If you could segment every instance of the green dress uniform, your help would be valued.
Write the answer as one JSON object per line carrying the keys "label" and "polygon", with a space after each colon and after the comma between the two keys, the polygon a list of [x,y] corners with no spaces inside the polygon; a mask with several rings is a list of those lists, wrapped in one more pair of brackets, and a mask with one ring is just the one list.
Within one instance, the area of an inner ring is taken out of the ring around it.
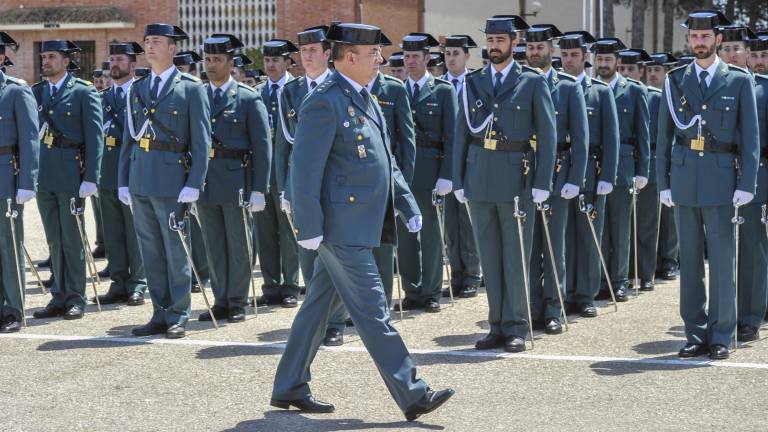
{"label": "green dress uniform", "polygon": [[[231,79],[221,88],[214,89],[212,83],[206,85],[211,108],[212,144],[205,188],[198,203],[198,209],[208,260],[211,270],[211,285],[215,298],[214,308],[230,314],[243,313],[247,303],[251,274],[242,209],[239,205],[239,190],[244,190],[246,200],[255,191],[266,196],[272,155],[269,121],[266,109],[260,96],[255,90]],[[236,38],[227,35],[227,39],[212,37],[204,41],[204,52],[213,54],[232,51],[243,46]]]}
{"label": "green dress uniform", "polygon": [[[551,258],[542,224],[543,220],[538,210],[530,215],[535,219],[531,261],[531,299],[533,320],[542,319],[546,322],[552,319],[559,319],[562,313],[558,289],[565,300],[565,285],[568,277],[574,277],[575,273],[566,273],[565,249],[566,231],[570,213],[575,210],[571,209],[571,201],[577,197],[566,199],[561,196],[561,191],[566,184],[573,185],[578,194],[584,182],[588,157],[589,131],[585,99],[582,87],[574,77],[550,68],[546,77],[555,111],[557,130],[557,157],[556,166],[552,181],[554,194],[549,201],[550,209],[547,213],[550,238],[555,261],[555,269],[560,286],[555,283]],[[536,40],[535,36],[529,42]]]}
{"label": "green dress uniform", "polygon": [[[390,392],[401,410],[406,411],[428,392],[426,382],[416,378],[415,367],[399,334],[391,324],[381,280],[371,250],[384,242],[393,243],[396,235],[394,200],[395,183],[406,188],[404,180],[390,152],[385,119],[365,89],[336,72],[313,92],[302,104],[290,171],[297,236],[302,241],[322,236],[314,272],[306,298],[293,323],[285,351],[278,366],[272,396],[274,400],[299,400],[309,396],[310,365],[323,338],[330,313],[341,303],[346,307]],[[374,27],[351,23],[356,28],[366,29]],[[329,39],[334,31],[335,25],[329,32]]]}
{"label": "green dress uniform", "polygon": [[[732,202],[734,195],[746,193],[755,194],[759,159],[758,125],[754,83],[746,70],[726,64],[717,57],[710,70],[700,74],[696,62],[672,70],[668,74],[659,111],[657,149],[657,182],[663,198],[671,189],[671,198],[675,206],[680,245],[681,290],[680,295],[680,309],[688,344],[727,347],[736,329],[736,312],[734,266],[735,251]],[[706,242],[709,264],[709,291],[705,286],[704,248]],[[701,120],[701,136],[699,136],[697,118]]]}
{"label": "green dress uniform", "polygon": [[[35,99],[29,86],[23,81],[0,72],[0,199],[4,208],[8,199],[16,200],[17,190],[37,191],[37,184],[39,154],[38,121]],[[4,214],[0,218],[0,239],[3,245],[0,249],[0,326],[4,327],[12,322],[22,322],[22,299],[17,275],[21,275],[22,288],[25,283],[25,259],[22,248],[24,235],[23,220],[23,205],[16,204],[19,215],[15,222],[18,257],[14,257],[10,221]],[[8,36],[0,31],[0,49],[4,51],[6,44],[15,44]]]}
{"label": "green dress uniform", "polygon": [[[533,189],[550,192],[556,158],[557,138],[555,111],[545,76],[534,69],[513,61],[503,70],[497,72],[492,65],[470,73],[466,76],[456,130],[453,171],[454,190],[461,190],[468,200],[487,290],[489,309],[490,338],[524,338],[528,333],[527,307],[522,265],[530,262],[534,217]],[[491,18],[486,21],[486,33],[512,34],[519,25],[509,18]],[[519,197],[520,209],[528,214],[523,224],[524,256],[521,252],[514,200]],[[531,141],[535,134],[536,150],[532,148]]]}
{"label": "green dress uniform", "polygon": [[[271,171],[265,210],[256,214],[256,223],[259,249],[258,254],[264,284],[262,288],[264,297],[267,302],[278,304],[287,297],[297,298],[299,294],[299,268],[298,247],[296,243],[295,235],[291,230],[288,217],[281,209],[280,191],[277,184],[277,165],[279,156],[275,147]],[[292,76],[287,73],[278,83],[268,80],[260,84],[256,88],[266,106],[269,117],[273,146],[276,146],[276,131],[280,126],[277,114],[278,110],[278,99],[284,85],[293,80]]]}
{"label": "green dress uniform", "polygon": [[[203,83],[197,77],[178,71],[174,66],[158,75],[153,71],[150,75],[135,81],[131,88],[125,129],[119,164],[118,187],[129,187],[133,203],[134,221],[145,266],[154,311],[149,325],[160,327],[186,326],[191,310],[191,269],[179,236],[169,228],[169,217],[172,212],[180,222],[189,205],[179,203],[180,193],[191,189],[202,190],[206,176],[211,140],[210,106]],[[164,25],[151,25],[145,30],[151,34],[177,38],[175,29],[166,29]]]}
{"label": "green dress uniform", "polygon": [[[54,282],[50,289],[52,298],[47,308],[48,312],[62,311],[77,306],[82,311],[85,306],[86,262],[82,243],[77,226],[77,219],[70,213],[70,198],[78,198],[81,181],[98,185],[103,148],[102,109],[99,93],[91,83],[75,77],[67,72],[56,92],[52,93],[53,83],[46,81],[35,84],[32,89],[37,101],[41,128],[47,127],[40,148],[40,170],[37,202],[51,254]],[[40,50],[59,50],[45,47]]]}
{"label": "green dress uniform", "polygon": [[[414,176],[410,186],[423,218],[423,227],[419,233],[410,233],[403,224],[398,224],[398,249],[400,270],[405,290],[406,299],[416,305],[423,305],[429,302],[440,302],[443,275],[443,252],[440,225],[435,208],[432,202],[432,195],[438,179],[451,180],[451,163],[457,111],[457,100],[455,90],[451,84],[426,72],[424,77],[417,82],[409,78],[406,84],[415,130],[416,156]],[[421,41],[412,49],[417,51],[426,46]],[[407,42],[408,36],[404,40],[404,49],[408,50]]]}

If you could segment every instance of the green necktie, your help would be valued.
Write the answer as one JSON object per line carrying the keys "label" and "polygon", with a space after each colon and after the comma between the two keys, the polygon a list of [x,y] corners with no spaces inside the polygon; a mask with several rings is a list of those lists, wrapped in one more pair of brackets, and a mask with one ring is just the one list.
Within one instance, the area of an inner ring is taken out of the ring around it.
{"label": "green necktie", "polygon": [[500,72],[496,72],[495,75],[495,82],[493,87],[494,97],[498,93],[502,85],[502,80],[503,74]]}
{"label": "green necktie", "polygon": [[706,80],[709,74],[706,70],[702,70],[699,75],[699,84],[702,96],[704,96],[706,93],[708,86]]}

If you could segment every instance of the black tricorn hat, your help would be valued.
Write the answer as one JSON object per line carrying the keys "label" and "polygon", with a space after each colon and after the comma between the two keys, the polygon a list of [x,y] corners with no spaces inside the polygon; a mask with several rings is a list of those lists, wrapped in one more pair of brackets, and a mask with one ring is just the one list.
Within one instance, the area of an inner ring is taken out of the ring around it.
{"label": "black tricorn hat", "polygon": [[427,50],[439,46],[439,42],[431,35],[427,33],[423,33],[413,32],[415,33],[410,33],[404,37],[401,45],[399,46],[405,51],[418,51]]}
{"label": "black tricorn hat", "polygon": [[622,50],[617,53],[622,64],[638,64],[645,65],[645,63],[651,61],[652,59],[645,50],[641,49],[631,48],[629,49]]}
{"label": "black tricorn hat", "polygon": [[109,55],[123,55],[134,56],[144,54],[144,50],[140,44],[136,42],[126,42],[122,43],[118,43],[110,44],[109,49]]}
{"label": "black tricorn hat", "polygon": [[244,54],[239,54],[235,56],[234,55],[233,61],[234,59],[234,66],[240,68],[253,64],[253,61],[248,57]]}
{"label": "black tricorn hat", "polygon": [[756,33],[756,37],[749,41],[749,46],[752,51],[763,51],[768,50],[768,31],[762,31]]}
{"label": "black tricorn hat", "polygon": [[149,36],[161,36],[170,38],[176,41],[182,41],[188,39],[188,35],[180,27],[168,24],[158,23],[149,24],[145,27],[144,36],[145,38]]}
{"label": "black tricorn hat", "polygon": [[480,31],[486,34],[510,34],[522,30],[527,30],[529,26],[524,19],[516,15],[495,15],[486,20],[485,28]]}
{"label": "black tricorn hat", "polygon": [[516,60],[525,60],[526,58],[526,43],[518,43],[513,49],[513,59]]}
{"label": "black tricorn hat", "polygon": [[468,35],[453,35],[445,37],[444,41],[444,45],[446,48],[449,47],[466,48],[466,49],[478,47],[474,40]]}
{"label": "black tricorn hat", "polygon": [[627,49],[626,45],[618,38],[599,38],[591,47],[591,52],[598,54],[613,54],[625,49]]}
{"label": "black tricorn hat", "polygon": [[564,33],[562,37],[558,41],[558,47],[561,49],[573,49],[586,47],[586,44],[596,43],[596,40],[593,35],[586,31],[569,31]]}
{"label": "black tricorn hat", "polygon": [[404,67],[404,55],[402,51],[398,51],[391,54],[387,62],[386,66],[393,67]]}
{"label": "black tricorn hat", "polygon": [[151,71],[151,69],[147,67],[139,67],[134,69],[134,76],[138,78],[144,77],[149,75]]}
{"label": "black tricorn hat", "polygon": [[695,60],[695,56],[691,55],[683,55],[677,58],[677,66],[681,66],[690,64],[691,63]]}
{"label": "black tricorn hat", "polygon": [[207,54],[230,54],[244,47],[243,43],[235,36],[230,34],[216,33],[203,40],[203,52]]}
{"label": "black tricorn hat", "polygon": [[174,66],[179,66],[192,65],[200,62],[203,60],[199,53],[195,51],[182,51],[175,55],[173,60]]}
{"label": "black tricorn hat", "polygon": [[6,67],[11,67],[15,66],[14,62],[10,60],[12,59],[9,58],[7,56],[1,66]]}
{"label": "black tricorn hat", "polygon": [[488,51],[486,47],[483,47],[481,51],[481,58],[483,59],[488,60],[490,59],[489,56]]}
{"label": "black tricorn hat", "polygon": [[555,69],[562,69],[563,67],[561,58],[556,56],[553,56],[551,62],[551,67]]}
{"label": "black tricorn hat", "polygon": [[716,29],[721,26],[730,25],[731,21],[721,12],[716,10],[695,10],[689,14],[685,22],[680,25],[691,30],[709,30]]}
{"label": "black tricorn hat", "polygon": [[5,53],[5,47],[10,46],[14,51],[18,48],[18,44],[8,33],[0,31],[0,54]]}
{"label": "black tricorn hat", "polygon": [[276,57],[287,56],[300,50],[289,40],[283,39],[272,39],[262,44],[262,51],[264,56],[269,57]]}
{"label": "black tricorn hat", "polygon": [[250,69],[245,71],[245,76],[249,78],[253,78],[255,79],[259,77],[264,75],[263,71],[259,69]]}
{"label": "black tricorn hat", "polygon": [[299,46],[312,44],[316,43],[320,43],[326,40],[326,34],[330,27],[325,25],[316,26],[307,28],[303,31],[298,33],[297,36],[298,44]]}
{"label": "black tricorn hat", "polygon": [[748,43],[750,40],[758,38],[748,27],[735,25],[730,25],[728,26],[723,26],[719,28],[723,36],[722,38],[722,42],[743,42]]}
{"label": "black tricorn hat", "polygon": [[49,52],[60,52],[64,54],[69,54],[81,51],[81,49],[77,45],[70,41],[66,40],[48,40],[41,43],[40,53]]}
{"label": "black tricorn hat", "polygon": [[678,63],[678,59],[668,52],[658,52],[650,54],[651,60],[645,64],[649,66],[653,65],[668,66],[674,66]]}
{"label": "black tricorn hat", "polygon": [[438,52],[430,52],[430,55],[429,53],[430,58],[428,62],[428,67],[435,67],[444,65],[444,56],[442,53]]}
{"label": "black tricorn hat", "polygon": [[352,45],[387,45],[392,43],[382,32],[380,28],[372,25],[357,23],[332,23],[326,35],[326,38],[336,43],[340,43]]}
{"label": "black tricorn hat", "polygon": [[526,42],[538,42],[549,41],[556,38],[562,37],[563,33],[553,24],[534,24],[527,30],[526,35]]}
{"label": "black tricorn hat", "polygon": [[80,70],[80,68],[78,64],[73,60],[70,59],[69,66],[68,64],[67,71],[76,71]]}

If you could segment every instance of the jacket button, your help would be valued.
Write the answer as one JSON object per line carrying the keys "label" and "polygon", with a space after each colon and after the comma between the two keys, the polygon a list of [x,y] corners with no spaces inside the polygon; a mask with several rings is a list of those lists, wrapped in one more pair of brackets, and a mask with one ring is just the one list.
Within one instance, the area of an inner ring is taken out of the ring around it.
{"label": "jacket button", "polygon": [[494,104],[494,106],[493,104],[494,108],[498,108],[499,107],[498,104]]}
{"label": "jacket button", "polygon": [[212,123],[215,123],[216,121],[215,117],[214,119],[211,120]]}
{"label": "jacket button", "polygon": [[354,196],[350,196],[349,198],[349,202],[351,203],[355,202],[355,198]]}
{"label": "jacket button", "polygon": [[707,109],[707,105],[705,104],[703,104],[701,108],[703,109],[701,110],[705,110]]}
{"label": "jacket button", "polygon": [[701,121],[702,125],[706,125],[707,121],[706,123],[706,120],[703,120]]}
{"label": "jacket button", "polygon": [[697,154],[701,157],[705,156],[704,155],[704,152],[700,152]]}
{"label": "jacket button", "polygon": [[363,140],[363,136],[362,135],[358,135],[357,138],[358,142],[359,141]]}

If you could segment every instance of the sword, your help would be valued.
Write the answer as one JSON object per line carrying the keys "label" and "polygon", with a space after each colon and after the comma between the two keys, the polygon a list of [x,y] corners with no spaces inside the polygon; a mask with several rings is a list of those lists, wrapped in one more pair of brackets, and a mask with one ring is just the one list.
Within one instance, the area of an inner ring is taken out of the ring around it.
{"label": "sword", "polygon": [[30,256],[24,244],[22,244],[22,249],[25,255],[26,260],[38,282],[38,284],[43,293],[48,294],[49,292],[45,286]]}
{"label": "sword", "polygon": [[403,317],[404,314],[402,302],[403,302],[402,295],[402,288],[401,269],[399,261],[399,255],[397,250],[397,246],[394,247],[395,262],[397,269],[397,278],[398,282],[397,287],[400,321],[402,323],[404,318]]}
{"label": "sword", "polygon": [[557,294],[561,307],[562,316],[564,321],[565,330],[568,331],[568,325],[564,302],[560,288],[561,287],[559,277],[557,271],[554,253],[552,248],[552,244],[548,224],[548,219],[546,212],[550,209],[550,205],[545,203],[537,203],[536,206],[542,217],[542,223],[549,254],[550,261],[552,269],[554,281],[556,285]]}
{"label": "sword", "polygon": [[169,227],[171,231],[176,231],[179,237],[189,264],[196,280],[201,289],[202,294],[208,311],[210,315],[215,328],[219,328],[217,320],[213,312],[203,284],[201,279],[199,276],[193,260],[191,252],[187,244],[183,234],[186,224],[184,220],[178,221],[176,218],[175,212],[171,212],[169,216]]}
{"label": "sword", "polygon": [[596,218],[596,211],[591,203],[585,203],[585,198],[583,194],[580,194],[578,198],[580,211],[585,214],[588,223],[590,228],[595,245],[606,280],[613,303],[615,312],[617,312],[618,308],[613,288],[610,279],[610,277],[607,266],[605,262],[593,222],[593,214]]}
{"label": "sword", "polygon": [[239,205],[242,211],[244,234],[246,238],[246,243],[248,259],[248,265],[250,281],[254,300],[253,306],[254,308],[254,315],[258,317],[257,302],[257,290],[255,281],[253,277],[253,264],[252,239],[250,231],[248,227],[248,203],[245,198],[245,194],[244,189],[240,188],[238,193],[239,195]]}
{"label": "sword", "polygon": [[734,331],[734,350],[738,349],[738,320],[739,286],[739,241],[740,225],[744,223],[744,218],[739,215],[739,210],[740,204],[735,202],[734,207],[734,215],[731,221],[734,225],[735,253],[735,268],[734,273],[736,306],[735,311],[736,325]]}
{"label": "sword", "polygon": [[15,220],[18,216],[18,210],[13,207],[13,200],[10,198],[6,199],[7,207],[6,216],[9,220],[13,246],[13,250],[15,262],[15,267],[21,303],[22,326],[27,327],[26,313],[25,308],[25,292],[21,274],[19,258],[18,253]]}
{"label": "sword", "polygon": [[86,260],[86,266],[91,275],[91,281],[94,293],[94,296],[98,311],[101,312],[101,308],[100,301],[98,297],[98,293],[97,284],[99,280],[94,258],[93,257],[90,250],[90,243],[86,233],[83,228],[84,224],[83,218],[84,210],[84,200],[79,201],[82,205],[78,206],[78,198],[72,197],[70,200],[70,213],[75,217]]}
{"label": "sword", "polygon": [[635,292],[635,296],[639,296],[639,290],[640,282],[639,278],[638,255],[638,246],[637,223],[637,197],[640,191],[637,185],[636,177],[633,177],[632,186],[629,190],[632,197],[633,232],[634,266],[634,281],[633,283]]}
{"label": "sword", "polygon": [[519,196],[514,196],[514,216],[516,219],[518,230],[520,251],[521,255],[521,265],[524,282],[524,288],[525,300],[527,308],[529,330],[531,338],[531,349],[534,349],[534,339],[532,323],[532,318],[529,294],[528,261],[527,263],[524,242],[523,222],[526,217],[525,211],[519,209]]}
{"label": "sword", "polygon": [[[448,257],[448,252],[444,236],[444,222],[443,213],[441,209],[444,205],[444,197],[437,194],[436,190],[432,190],[432,203],[435,209],[440,233],[440,237],[442,248],[443,276],[443,284],[446,283],[445,275],[447,272],[448,278],[451,275]],[[451,305],[455,306],[454,299],[453,290],[450,284],[450,280],[447,282]]]}

